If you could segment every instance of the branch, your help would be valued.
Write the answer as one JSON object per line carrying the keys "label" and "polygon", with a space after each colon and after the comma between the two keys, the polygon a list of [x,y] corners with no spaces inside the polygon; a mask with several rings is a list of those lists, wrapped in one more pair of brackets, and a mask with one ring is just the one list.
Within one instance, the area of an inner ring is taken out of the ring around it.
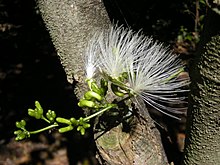
{"label": "branch", "polygon": [[[38,0],[38,5],[44,21],[49,32],[52,40],[66,72],[68,81],[72,84],[73,78],[78,82],[75,92],[78,98],[81,98],[85,90],[83,86],[84,82],[84,76],[83,55],[86,45],[95,30],[105,28],[109,28],[110,23],[102,1],[98,0]],[[125,133],[120,127],[119,125],[111,129],[107,134],[114,138],[114,131],[117,130],[117,136],[119,137],[125,135],[130,137],[129,143],[125,142],[123,145],[129,144],[124,148],[118,148],[120,153],[125,153],[124,149],[128,150],[133,155],[126,160],[126,154],[124,154],[122,159],[119,160],[119,155],[116,157],[111,157],[111,148],[107,148],[102,144],[100,139],[96,140],[97,147],[101,154],[102,159],[111,164],[111,162],[115,162],[115,164],[120,164],[121,160],[122,160],[122,164],[142,164],[152,164],[156,165],[167,164],[167,160],[163,150],[159,133],[149,115],[147,121],[142,121],[139,123],[138,117],[134,117],[135,125],[134,129],[130,132]],[[95,134],[96,138],[99,134]],[[130,133],[135,132],[135,135]],[[102,139],[106,137],[105,134]],[[142,107],[145,107],[144,103]],[[110,139],[114,141],[116,139]],[[106,158],[106,153],[108,154]]]}
{"label": "branch", "polygon": [[49,32],[54,45],[60,58],[66,73],[68,81],[71,83],[73,82],[73,77],[77,82],[82,82],[83,77],[84,73],[83,68],[83,54],[88,41],[93,33],[93,31],[96,31],[97,29],[109,27],[110,23],[108,16],[103,4],[100,0],[68,0],[38,0],[38,6],[40,10],[42,17]]}

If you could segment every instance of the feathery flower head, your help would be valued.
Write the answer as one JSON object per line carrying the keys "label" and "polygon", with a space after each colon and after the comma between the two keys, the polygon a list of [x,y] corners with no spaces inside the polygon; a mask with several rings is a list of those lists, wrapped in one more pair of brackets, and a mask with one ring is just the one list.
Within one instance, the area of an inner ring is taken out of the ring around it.
{"label": "feathery flower head", "polygon": [[185,108],[175,108],[169,105],[178,106],[176,105],[180,104],[184,103],[184,98],[177,95],[181,93],[188,91],[181,88],[185,86],[190,82],[186,79],[177,79],[179,73],[183,72],[184,67],[177,55],[175,55],[168,51],[166,47],[165,49],[162,44],[154,43],[153,42],[150,44],[148,44],[143,52],[137,54],[134,64],[128,67],[128,81],[129,87],[134,94],[141,97],[147,104],[161,112],[169,116],[176,118],[173,114],[181,114],[185,113]]}
{"label": "feathery flower head", "polygon": [[154,42],[151,38],[146,37],[140,33],[136,33],[131,30],[116,26],[101,32],[97,32],[92,39],[89,44],[86,55],[87,62],[86,65],[87,78],[92,78],[97,68],[99,68],[99,73],[101,77],[106,75],[112,79],[117,80],[125,72],[128,76],[126,82],[120,82],[119,86],[124,83],[123,89],[127,88],[134,97],[139,96],[149,105],[163,113],[176,118],[171,114],[179,114],[183,113],[182,109],[173,108],[170,104],[177,105],[183,102],[184,97],[179,97],[178,93],[186,92],[181,88],[188,84],[188,80],[184,79],[177,79],[179,73],[183,71],[183,65],[177,55],[172,54],[168,49],[158,42]]}
{"label": "feathery flower head", "polygon": [[136,53],[137,54],[140,50],[142,46],[143,38],[143,37],[138,35],[138,33],[135,34],[132,30],[125,29],[122,27],[111,27],[109,30],[103,31],[100,35],[98,42],[100,50],[99,58],[100,62],[100,66],[99,67],[101,71],[110,76],[113,78],[118,78],[123,72],[127,72],[126,67],[127,69],[127,65],[133,64],[134,58]]}
{"label": "feathery flower head", "polygon": [[93,78],[96,72],[96,71],[98,64],[98,48],[97,37],[99,36],[95,35],[94,35],[88,43],[88,44],[85,54],[84,59],[86,75],[86,79],[88,79],[88,80]]}

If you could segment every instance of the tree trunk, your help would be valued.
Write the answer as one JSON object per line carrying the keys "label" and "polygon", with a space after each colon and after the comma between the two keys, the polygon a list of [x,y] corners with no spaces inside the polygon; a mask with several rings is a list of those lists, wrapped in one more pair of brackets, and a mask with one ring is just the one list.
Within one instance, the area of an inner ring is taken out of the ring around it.
{"label": "tree trunk", "polygon": [[[146,114],[148,114],[148,118],[142,119],[141,117],[135,116],[129,126],[125,130],[122,124],[121,124],[102,134],[102,132],[95,134],[95,137],[99,137],[96,141],[97,147],[101,156],[102,157],[98,157],[100,164],[111,165],[167,165],[167,159],[162,146],[159,132],[155,126],[153,121],[147,112],[147,109],[145,108]],[[144,103],[139,100],[139,103],[142,103],[142,110],[144,107]],[[100,137],[98,136],[101,134],[103,135]]]}
{"label": "tree trunk", "polygon": [[97,31],[97,29],[109,27],[110,23],[107,13],[104,9],[103,3],[98,0],[38,0],[38,6],[40,10],[42,17],[49,32],[53,43],[56,49],[66,73],[68,82],[72,83],[74,80],[78,82],[83,82],[84,77],[83,56],[84,51],[88,41],[91,37],[94,31]]}
{"label": "tree trunk", "polygon": [[217,13],[210,9],[207,17],[207,21],[205,25],[205,30],[202,39],[201,47],[197,53],[193,64],[190,72],[191,82],[191,91],[188,114],[187,125],[187,135],[185,151],[183,165],[215,165],[220,164],[220,27],[219,23],[220,21],[220,17]]}
{"label": "tree trunk", "polygon": [[[72,84],[73,78],[77,81],[76,92],[78,98],[81,98],[85,90],[84,85],[84,77],[83,54],[86,46],[94,30],[105,28],[109,28],[110,22],[104,7],[103,3],[99,0],[38,0],[38,5],[44,21],[48,29],[55,47],[60,58],[67,75],[68,81]],[[95,134],[97,147],[99,151],[99,159],[102,164],[120,164],[127,165],[131,164],[142,165],[160,165],[167,164],[167,160],[162,146],[160,136],[150,116],[145,120],[143,120],[135,116],[133,119],[133,124],[131,130],[127,132],[124,132],[120,124],[101,136],[98,136],[101,134]],[[145,108],[144,104],[141,108]]]}

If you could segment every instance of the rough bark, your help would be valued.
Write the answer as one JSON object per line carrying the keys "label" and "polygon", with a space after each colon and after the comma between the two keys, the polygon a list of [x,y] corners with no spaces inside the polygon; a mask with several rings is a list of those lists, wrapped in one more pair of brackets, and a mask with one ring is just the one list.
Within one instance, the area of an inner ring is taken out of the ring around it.
{"label": "rough bark", "polygon": [[[68,81],[72,84],[73,78],[77,81],[76,92],[78,98],[80,98],[85,90],[83,86],[84,82],[84,77],[83,54],[88,41],[91,36],[93,30],[97,30],[99,28],[105,28],[109,27],[110,23],[106,12],[103,3],[99,0],[38,0],[38,5],[44,21],[49,31],[50,35],[67,75]],[[99,157],[100,162],[107,164],[121,164],[125,165],[130,164],[143,165],[141,164],[158,165],[167,164],[167,160],[163,150],[159,133],[149,115],[147,120],[140,120],[136,117],[133,118],[133,127],[132,131],[124,132],[120,124],[114,127],[106,133],[95,140],[100,154]],[[107,148],[106,144],[110,141],[114,144]],[[98,132],[95,137],[99,136]]]}
{"label": "rough bark", "polygon": [[220,27],[218,23],[220,20],[220,16],[210,9],[207,18],[204,34],[202,38],[202,43],[200,49],[197,54],[193,64],[190,72],[191,82],[191,91],[188,114],[187,125],[187,137],[186,142],[185,153],[182,165],[215,165],[220,164]]}
{"label": "rough bark", "polygon": [[[164,165],[168,164],[167,159],[162,146],[159,132],[155,126],[153,121],[149,115],[146,108],[144,108],[144,104],[140,99],[139,103],[142,103],[142,110],[145,110],[148,117],[142,118],[135,115],[131,123],[125,129],[122,123],[117,126],[106,132],[100,137],[96,140],[97,147],[102,158],[98,157],[99,161],[106,165]],[[102,132],[95,134],[95,137],[98,137]],[[133,107],[135,112],[136,107]]]}

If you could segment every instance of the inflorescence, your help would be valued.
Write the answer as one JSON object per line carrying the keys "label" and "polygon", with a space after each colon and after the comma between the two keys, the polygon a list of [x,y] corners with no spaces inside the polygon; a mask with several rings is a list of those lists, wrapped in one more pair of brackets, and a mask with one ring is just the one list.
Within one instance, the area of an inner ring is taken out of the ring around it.
{"label": "inflorescence", "polygon": [[179,74],[184,71],[184,66],[178,56],[173,54],[165,47],[160,43],[156,42],[140,33],[136,33],[129,29],[126,29],[122,27],[115,26],[105,30],[95,33],[89,42],[85,54],[85,80],[88,85],[89,90],[84,94],[83,98],[79,101],[78,106],[80,107],[89,109],[91,113],[86,117],[77,119],[73,118],[67,119],[56,116],[55,112],[50,110],[46,114],[46,118],[42,108],[38,101],[35,102],[35,109],[29,109],[28,112],[29,116],[46,121],[49,125],[49,126],[39,130],[30,132],[25,129],[26,122],[23,120],[16,122],[16,127],[19,129],[14,133],[17,135],[16,140],[21,140],[27,138],[32,134],[38,133],[55,127],[59,127],[59,132],[61,133],[73,130],[75,127],[83,136],[85,133],[85,129],[90,127],[89,121],[93,118],[99,116],[105,112],[114,109],[119,109],[117,103],[108,102],[106,98],[107,97],[107,93],[111,91],[114,95],[122,100],[128,100],[130,99],[138,104],[137,97],[140,97],[146,104],[168,116],[179,119],[176,115],[185,113],[185,107],[179,106],[185,103],[185,97],[180,96],[187,91],[185,88],[190,81],[186,78],[179,78]]}

